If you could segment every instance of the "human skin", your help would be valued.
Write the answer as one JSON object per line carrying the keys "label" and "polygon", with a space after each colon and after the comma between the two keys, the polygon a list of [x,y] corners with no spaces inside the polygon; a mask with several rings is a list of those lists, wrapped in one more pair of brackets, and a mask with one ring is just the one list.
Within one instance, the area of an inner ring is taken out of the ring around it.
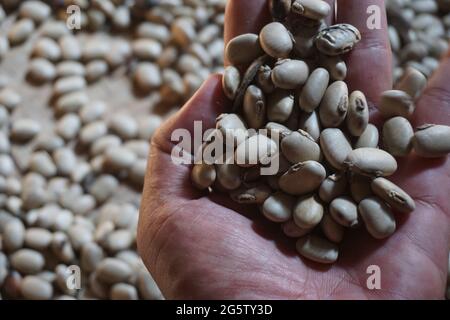
{"label": "human skin", "polygon": [[[188,103],[163,125],[153,138],[141,206],[137,240],[138,248],[143,260],[167,299],[444,299],[450,238],[450,157],[435,159],[424,159],[412,155],[398,160],[399,169],[391,179],[414,198],[417,208],[410,214],[396,213],[397,231],[390,237],[382,241],[371,238],[364,228],[346,233],[337,263],[330,265],[320,265],[300,257],[295,250],[295,241],[284,236],[279,225],[266,221],[256,207],[239,205],[231,201],[228,195],[202,192],[192,187],[190,177],[191,165],[175,165],[171,160],[171,150],[176,143],[170,141],[171,132],[177,128],[185,128],[193,132],[193,120],[202,120],[204,129],[214,127],[215,119],[220,113],[229,112],[231,103],[223,94],[220,75],[212,75]],[[380,119],[375,107],[382,92],[391,88],[391,56],[386,29],[386,18],[383,12],[383,29],[369,31],[365,25],[367,17],[366,10],[370,4],[384,5],[382,0],[339,0],[337,22],[351,23],[360,29],[363,38],[347,59],[349,70],[347,81],[350,90],[362,90],[371,104],[371,120],[379,125]],[[417,103],[417,109],[412,121],[413,126],[429,123],[450,125],[450,56],[443,59],[440,67],[430,80],[424,93]],[[226,11],[225,42],[239,34],[258,31],[269,19],[265,0],[242,1],[230,0]],[[380,266],[381,273],[381,290],[368,290],[366,283],[368,277],[367,268],[372,265]]]}

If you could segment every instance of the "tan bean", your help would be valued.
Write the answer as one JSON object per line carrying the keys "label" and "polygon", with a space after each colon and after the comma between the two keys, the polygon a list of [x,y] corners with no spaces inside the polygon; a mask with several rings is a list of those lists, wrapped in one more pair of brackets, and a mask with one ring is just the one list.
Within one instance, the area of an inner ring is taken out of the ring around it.
{"label": "tan bean", "polygon": [[319,146],[310,135],[306,132],[302,130],[298,130],[293,132],[289,135],[284,138],[281,142],[281,149],[284,155],[291,163],[295,163],[302,162],[309,160],[320,161],[321,157],[321,151]]}
{"label": "tan bean", "polygon": [[349,154],[351,153],[352,149],[351,145],[348,139],[340,129],[334,128],[330,128],[323,130],[320,136],[320,145],[326,159],[335,169],[340,170],[344,169],[345,165],[344,163]]}
{"label": "tan bean", "polygon": [[411,117],[414,112],[415,108],[414,102],[411,96],[404,91],[396,90],[390,90],[383,92],[379,106],[379,111],[384,117],[389,118],[397,116],[401,116],[408,119]]}
{"label": "tan bean", "polygon": [[329,74],[327,70],[323,68],[317,68],[312,72],[302,90],[299,101],[299,105],[301,109],[307,112],[311,112],[316,109],[319,105],[327,89],[329,80]]}
{"label": "tan bean", "polygon": [[327,89],[323,98],[320,104],[319,114],[321,122],[324,127],[338,127],[344,120],[346,116],[348,108],[348,90],[347,86],[344,82],[340,81],[336,81],[330,85]]}
{"label": "tan bean", "polygon": [[407,213],[411,212],[415,210],[415,203],[413,199],[403,190],[399,187],[390,181],[384,178],[379,177],[373,180],[371,184],[372,191],[394,209],[398,211]]}
{"label": "tan bean", "polygon": [[356,227],[358,224],[358,212],[357,205],[348,197],[344,196],[340,197],[334,199],[330,204],[329,210],[331,215],[336,222],[343,226],[348,227]]}
{"label": "tan bean", "polygon": [[336,173],[327,177],[322,183],[319,190],[319,196],[322,201],[329,203],[338,197],[342,196],[346,192],[347,188],[347,180],[345,174],[341,173]]}
{"label": "tan bean", "polygon": [[319,163],[314,161],[305,161],[307,162],[299,163],[294,165],[285,173],[280,177],[279,182],[280,188],[284,191],[289,194],[295,195],[299,195],[306,194],[313,191],[317,189],[325,178],[326,174],[325,168]]}
{"label": "tan bean", "polygon": [[396,223],[393,215],[389,207],[382,201],[376,197],[371,197],[361,201],[358,207],[359,211],[368,231],[374,238],[379,239],[383,239],[392,235],[396,228]]}
{"label": "tan bean", "polygon": [[319,263],[328,264],[333,263],[337,260],[339,252],[337,245],[331,242],[316,235],[308,235],[299,239],[296,244],[297,251],[304,257],[311,260]]}
{"label": "tan bean", "polygon": [[291,219],[292,215],[292,210],[295,200],[293,197],[288,195],[281,192],[277,192],[267,198],[264,202],[262,206],[262,212],[266,218],[274,222],[285,222]]}
{"label": "tan bean", "polygon": [[309,72],[308,65],[304,61],[300,60],[283,59],[276,62],[276,63],[271,73],[271,78],[274,85],[279,88],[286,89],[294,89],[304,84],[308,78]]}
{"label": "tan bean", "polygon": [[394,117],[385,122],[383,126],[382,136],[383,138],[383,145],[384,149],[394,156],[398,156],[400,157],[405,156],[409,154],[412,148],[412,141],[414,136],[414,132],[412,127],[409,121],[402,117]]}
{"label": "tan bean", "polygon": [[372,124],[369,123],[363,133],[359,136],[354,145],[355,150],[356,149],[361,148],[377,148],[378,146],[379,139],[379,135],[377,127]]}
{"label": "tan bean", "polygon": [[306,196],[299,199],[293,208],[293,217],[294,221],[300,228],[309,229],[314,227],[319,224],[322,219],[324,212],[324,208],[317,198],[316,196]]}
{"label": "tan bean", "polygon": [[427,124],[418,128],[414,135],[413,144],[414,152],[421,157],[425,157],[429,158],[446,156],[450,151],[450,126],[440,125]]}
{"label": "tan bean", "polygon": [[369,122],[369,110],[366,98],[364,94],[360,91],[355,91],[350,94],[349,101],[349,106],[347,115],[346,120],[347,127],[351,135],[358,137],[362,135],[366,129]]}
{"label": "tan bean", "polygon": [[397,169],[397,163],[395,159],[388,153],[382,150],[374,148],[360,148],[356,149],[349,153],[344,163],[351,171],[360,174],[368,176],[389,176],[393,174]]}
{"label": "tan bean", "polygon": [[266,25],[261,31],[259,37],[260,42],[261,46],[266,53],[270,56],[276,58],[287,58],[289,55],[293,48],[293,43],[290,35],[288,31],[285,26],[278,22],[273,22]]}
{"label": "tan bean", "polygon": [[237,66],[250,64],[252,62],[258,57],[262,55],[263,51],[260,44],[258,35],[254,34],[246,33],[238,36],[232,39],[227,45],[225,50],[227,60],[232,64]]}
{"label": "tan bean", "polygon": [[261,89],[254,85],[250,85],[247,89],[244,97],[243,108],[243,113],[249,128],[259,129],[264,125],[266,118],[266,102],[264,94]]}

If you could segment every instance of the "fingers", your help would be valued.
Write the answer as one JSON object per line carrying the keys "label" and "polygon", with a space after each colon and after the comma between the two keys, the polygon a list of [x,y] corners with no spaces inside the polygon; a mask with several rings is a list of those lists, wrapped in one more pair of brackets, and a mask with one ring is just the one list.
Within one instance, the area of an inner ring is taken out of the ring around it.
{"label": "fingers", "polygon": [[224,40],[226,44],[233,38],[241,34],[248,33],[254,33],[258,34],[260,29],[266,24],[271,21],[267,0],[229,0],[225,12],[225,19]]}
{"label": "fingers", "polygon": [[[218,115],[225,112],[230,109],[230,103],[224,94],[221,85],[221,75],[211,75],[204,83],[191,99],[173,116],[167,121],[163,125],[156,133],[152,142],[165,152],[170,154],[173,146],[178,142],[170,141],[175,129],[186,129],[189,133],[191,137],[191,146],[193,146],[193,139],[195,134],[202,133],[207,129],[215,127],[215,120]],[[194,132],[194,128],[198,128],[201,124],[201,129]]]}
{"label": "fingers", "polygon": [[[358,28],[362,36],[361,40],[347,58],[348,74],[346,81],[351,91],[356,90],[360,90],[364,92],[370,102],[378,104],[381,93],[392,88],[392,80],[391,67],[392,59],[387,29],[387,21],[384,0],[373,0],[369,1],[355,0],[337,0],[337,23],[348,23],[353,25]],[[376,18],[379,13],[380,28],[370,29],[367,27],[378,20],[370,20]],[[377,11],[371,13],[367,13],[369,8]]]}

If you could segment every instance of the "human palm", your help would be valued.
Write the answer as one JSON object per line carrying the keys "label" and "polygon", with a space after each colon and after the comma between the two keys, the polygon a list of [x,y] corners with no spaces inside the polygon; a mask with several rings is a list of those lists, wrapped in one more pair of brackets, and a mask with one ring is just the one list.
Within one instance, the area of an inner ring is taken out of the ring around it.
{"label": "human palm", "polygon": [[[256,207],[235,204],[226,194],[200,192],[192,187],[190,179],[191,166],[172,163],[170,154],[174,145],[169,138],[175,128],[185,128],[193,132],[193,120],[202,120],[204,129],[213,127],[218,114],[230,111],[230,103],[222,92],[220,75],[216,75],[209,78],[192,99],[175,115],[164,124],[153,138],[148,170],[142,199],[138,235],[138,247],[145,263],[157,282],[166,298],[184,299],[362,299],[366,298],[395,299],[444,298],[450,237],[450,158],[424,159],[413,155],[399,160],[399,171],[391,178],[416,200],[416,210],[410,214],[396,214],[397,231],[385,241],[373,240],[364,228],[348,231],[342,244],[338,261],[330,266],[320,265],[300,257],[295,251],[295,242],[282,234],[280,226],[265,220]],[[347,82],[351,90],[364,91],[373,107],[377,103],[381,92],[391,88],[391,57],[386,31],[386,19],[383,15],[383,30],[368,30],[366,26],[367,6],[373,4],[384,6],[383,0],[338,0],[337,22],[349,22],[360,29],[363,39],[347,59],[349,70]],[[445,57],[439,70],[429,82],[428,88],[418,102],[413,122],[414,127],[424,123],[450,124],[450,59]],[[230,0],[226,12],[225,41],[244,32],[256,32],[269,20],[265,0],[242,1]],[[369,275],[365,272],[370,265],[378,265],[381,271],[381,289],[369,290],[365,284]],[[379,123],[377,112],[372,110],[372,122]]]}

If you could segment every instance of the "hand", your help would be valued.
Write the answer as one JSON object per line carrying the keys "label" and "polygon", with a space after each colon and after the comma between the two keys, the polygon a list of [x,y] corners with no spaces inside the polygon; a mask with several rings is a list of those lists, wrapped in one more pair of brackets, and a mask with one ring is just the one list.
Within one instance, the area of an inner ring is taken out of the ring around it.
{"label": "hand", "polygon": [[[411,156],[399,160],[399,170],[391,179],[415,198],[417,209],[409,215],[396,214],[398,230],[385,241],[373,240],[364,228],[346,233],[337,263],[330,266],[319,265],[302,258],[295,252],[295,242],[282,234],[280,226],[265,220],[256,207],[238,205],[223,194],[207,194],[192,187],[190,179],[191,166],[173,164],[170,154],[173,144],[169,138],[175,128],[186,128],[193,132],[193,120],[202,120],[204,129],[213,127],[218,113],[229,112],[230,104],[222,92],[220,75],[216,75],[209,78],[198,92],[181,110],[162,126],[153,139],[149,164],[142,200],[138,233],[138,248],[146,265],[167,299],[357,299],[432,299],[444,297],[450,239],[450,157],[432,160]],[[383,30],[367,30],[366,23],[368,2],[384,7],[383,0],[339,0],[337,22],[351,23],[361,31],[363,39],[348,57],[349,72],[347,82],[351,90],[362,90],[375,106],[382,92],[391,88],[391,55],[387,37],[386,16],[383,12]],[[450,58],[446,57],[429,83],[428,87],[418,103],[413,125],[433,123],[450,125]],[[270,19],[265,0],[242,1],[231,0],[226,11],[225,42],[244,32],[257,32]],[[369,290],[366,285],[367,275],[366,270],[371,264],[381,267],[381,290]],[[373,121],[378,117],[374,111]]]}

